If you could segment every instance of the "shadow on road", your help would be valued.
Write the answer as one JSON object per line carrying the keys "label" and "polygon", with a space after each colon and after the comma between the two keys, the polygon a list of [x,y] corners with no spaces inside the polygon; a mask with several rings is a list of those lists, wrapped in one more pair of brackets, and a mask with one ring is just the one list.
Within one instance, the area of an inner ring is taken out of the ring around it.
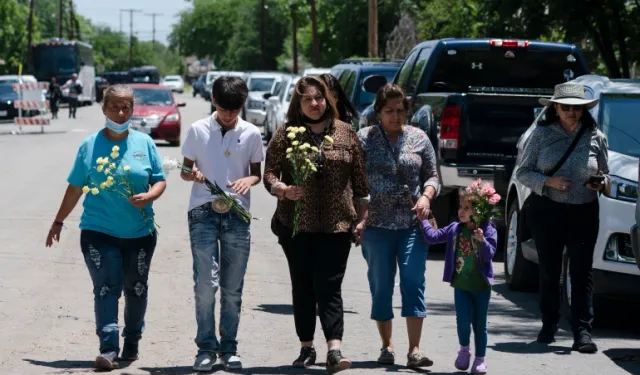
{"label": "shadow on road", "polygon": [[[273,367],[249,367],[239,371],[233,371],[233,373],[250,375],[269,374],[301,374],[308,375],[320,374],[327,375],[327,370],[319,368],[299,369],[294,368],[291,366],[275,366]],[[143,367],[139,369],[153,375],[177,375],[200,374],[214,374],[223,370],[223,366],[217,365],[209,372],[194,372],[191,366],[165,367]]]}
{"label": "shadow on road", "polygon": [[541,344],[535,341],[531,342],[502,342],[487,346],[497,352],[513,354],[544,354],[553,353],[559,355],[571,355],[571,348],[558,346]]}
{"label": "shadow on road", "polygon": [[[256,307],[252,310],[273,314],[282,315],[293,315],[293,309],[292,305],[288,304],[261,304]],[[348,310],[344,310],[344,314],[359,314],[356,312]]]}
{"label": "shadow on road", "polygon": [[[83,372],[89,371],[102,372],[94,369],[94,361],[78,360],[60,360],[47,362],[26,358],[22,360],[28,362],[31,364],[36,366],[47,367],[56,369],[71,370],[64,373],[70,373],[74,371],[71,369],[77,369]],[[131,362],[119,362],[119,368],[121,369],[126,368],[130,366]]]}
{"label": "shadow on road", "polygon": [[622,369],[626,371],[631,374],[640,374],[640,349],[610,349],[602,352],[613,361],[617,365]]}

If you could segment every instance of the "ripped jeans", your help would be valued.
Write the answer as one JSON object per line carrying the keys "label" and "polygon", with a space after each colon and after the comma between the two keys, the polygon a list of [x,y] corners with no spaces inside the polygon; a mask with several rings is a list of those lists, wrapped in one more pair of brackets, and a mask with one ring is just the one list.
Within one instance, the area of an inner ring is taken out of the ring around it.
{"label": "ripped jeans", "polygon": [[136,342],[140,339],[144,330],[144,319],[147,307],[148,293],[148,279],[151,260],[155,249],[157,238],[157,233],[143,237],[130,239],[122,239],[99,232],[82,229],[80,239],[82,252],[93,283],[94,305],[96,324],[96,332],[100,341],[100,353],[113,351],[119,354],[118,302],[123,291],[125,296],[125,309],[124,313],[125,325],[122,336],[128,341]]}

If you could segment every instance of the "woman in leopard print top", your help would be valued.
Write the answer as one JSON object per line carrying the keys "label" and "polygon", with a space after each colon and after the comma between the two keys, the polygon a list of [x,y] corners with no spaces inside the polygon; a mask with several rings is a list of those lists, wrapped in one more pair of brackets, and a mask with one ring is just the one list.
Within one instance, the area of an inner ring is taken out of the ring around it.
{"label": "woman in leopard print top", "polygon": [[[341,296],[341,287],[351,246],[352,229],[365,212],[369,194],[361,145],[351,125],[337,119],[338,115],[333,97],[324,82],[315,77],[306,76],[300,79],[294,90],[287,116],[288,122],[277,130],[267,149],[264,176],[264,182],[268,191],[279,198],[272,225],[287,258],[289,266],[293,293],[293,305],[296,330],[302,346],[300,356],[292,363],[296,367],[307,367],[315,363],[316,353],[313,344],[316,320],[316,305],[328,347],[327,368],[331,374],[351,367],[351,362],[343,356],[340,350],[343,332],[343,304]],[[318,171],[311,176],[303,186],[293,186],[292,169],[286,157],[286,149],[290,146],[286,137],[287,127],[302,125],[307,128],[301,140],[317,147],[321,152],[315,163]],[[295,201],[302,198],[299,232],[292,238]],[[334,142],[325,142],[325,136],[332,138]]]}

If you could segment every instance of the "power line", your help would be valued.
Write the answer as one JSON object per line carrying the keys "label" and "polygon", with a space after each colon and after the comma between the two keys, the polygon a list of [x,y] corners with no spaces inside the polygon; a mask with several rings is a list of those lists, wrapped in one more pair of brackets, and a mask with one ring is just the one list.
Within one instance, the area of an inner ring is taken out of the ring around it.
{"label": "power line", "polygon": [[156,32],[156,17],[159,16],[163,16],[163,14],[161,13],[150,13],[144,15],[152,17],[152,24],[153,32],[152,30],[153,35],[152,39],[153,43],[154,46],[155,44],[155,40],[156,40],[155,36]]}
{"label": "power line", "polygon": [[142,13],[143,11],[144,10],[134,9],[121,9],[122,10],[120,11],[129,12],[130,16],[130,49],[129,64],[132,69],[133,66],[133,13]]}

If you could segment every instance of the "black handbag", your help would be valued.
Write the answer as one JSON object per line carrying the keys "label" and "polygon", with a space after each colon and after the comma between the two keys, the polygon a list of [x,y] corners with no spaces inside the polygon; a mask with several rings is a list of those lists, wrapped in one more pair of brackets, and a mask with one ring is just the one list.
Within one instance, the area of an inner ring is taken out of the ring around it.
{"label": "black handbag", "polygon": [[[588,126],[582,125],[581,129],[578,132],[570,145],[562,157],[550,171],[543,174],[548,177],[552,177],[561,168],[573,151],[581,138],[587,127]],[[523,234],[528,227],[526,224],[526,219],[531,208],[531,201],[534,196],[538,196],[536,193],[532,192],[525,200],[523,203],[518,220],[518,233]],[[528,238],[522,238],[523,241],[531,237],[523,236]],[[520,234],[518,237],[521,238]]]}

